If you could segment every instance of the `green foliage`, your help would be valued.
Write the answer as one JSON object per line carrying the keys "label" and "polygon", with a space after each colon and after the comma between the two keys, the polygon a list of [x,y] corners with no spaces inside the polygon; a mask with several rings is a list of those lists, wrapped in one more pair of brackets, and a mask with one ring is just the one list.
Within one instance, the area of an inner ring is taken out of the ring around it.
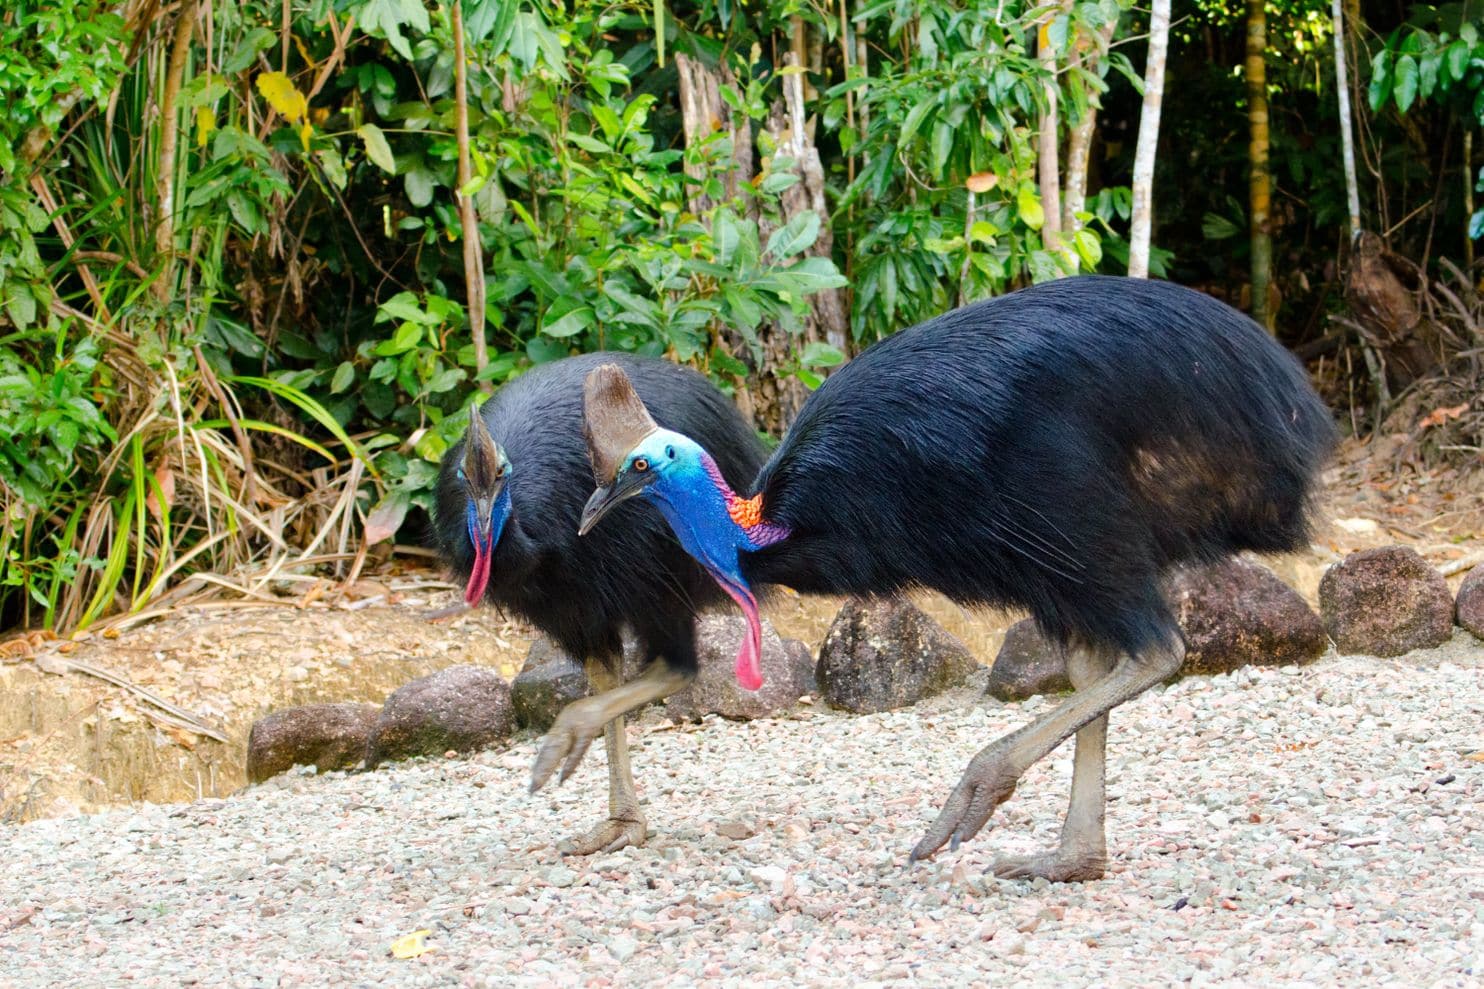
{"label": "green foliage", "polygon": [[[1372,111],[1380,112],[1389,102],[1398,113],[1405,114],[1421,103],[1436,102],[1471,126],[1484,126],[1484,34],[1477,20],[1470,20],[1468,4],[1455,3],[1436,7],[1420,5],[1413,8],[1406,24],[1393,31],[1372,59],[1367,96]],[[1484,208],[1468,217],[1468,237],[1478,239],[1484,232]],[[1477,177],[1477,191],[1484,191],[1484,168]]]}

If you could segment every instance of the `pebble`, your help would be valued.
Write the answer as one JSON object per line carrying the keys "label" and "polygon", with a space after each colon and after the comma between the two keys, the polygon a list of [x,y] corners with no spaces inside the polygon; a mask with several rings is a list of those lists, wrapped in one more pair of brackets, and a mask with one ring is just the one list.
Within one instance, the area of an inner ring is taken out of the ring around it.
{"label": "pebble", "polygon": [[[1167,984],[1476,985],[1484,968],[1484,894],[1477,810],[1484,796],[1479,727],[1484,721],[1484,672],[1476,650],[1448,667],[1350,657],[1325,660],[1296,672],[1250,671],[1156,689],[1122,707],[1111,721],[1108,782],[1109,876],[1087,885],[997,880],[986,868],[998,856],[1030,853],[1057,841],[1072,766],[1070,745],[1032,767],[986,829],[958,850],[908,868],[905,856],[977,750],[1051,704],[934,706],[855,718],[816,707],[813,717],[743,723],[711,718],[696,730],[652,732],[640,718],[636,782],[653,833],[649,846],[585,859],[561,859],[556,842],[586,829],[606,806],[607,768],[597,746],[566,785],[525,793],[535,739],[469,759],[408,762],[367,774],[291,774],[225,799],[0,825],[0,848],[27,868],[0,871],[0,983],[22,989],[72,984],[195,985],[754,985],[862,985],[1000,983],[1022,986]],[[432,950],[412,960],[391,957],[391,942],[422,929]]]}

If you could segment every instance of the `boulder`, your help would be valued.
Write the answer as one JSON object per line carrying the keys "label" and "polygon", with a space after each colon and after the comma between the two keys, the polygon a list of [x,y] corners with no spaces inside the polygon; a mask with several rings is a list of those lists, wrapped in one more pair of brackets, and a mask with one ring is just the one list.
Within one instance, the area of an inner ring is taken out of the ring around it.
{"label": "boulder", "polygon": [[1484,567],[1476,567],[1461,584],[1456,600],[1456,620],[1458,624],[1476,636],[1484,639]]}
{"label": "boulder", "polygon": [[[1322,656],[1328,646],[1323,624],[1302,598],[1266,567],[1237,557],[1214,565],[1189,568],[1178,573],[1169,584],[1170,599],[1186,642],[1186,657],[1175,678],[1196,674],[1208,675],[1228,672],[1247,665],[1275,666],[1308,663]],[[1043,637],[1030,619],[1012,625],[991,671],[988,692],[1001,701],[1020,700],[1030,696],[1071,690],[1062,651]]]}
{"label": "boulder", "polygon": [[1038,695],[1069,692],[1073,688],[1067,674],[1064,651],[1046,639],[1032,619],[1024,619],[1011,626],[990,670],[987,693],[999,700],[1007,702],[1023,700]]}
{"label": "boulder", "polygon": [[584,667],[544,635],[533,641],[521,670],[512,683],[511,694],[515,718],[519,726],[544,733],[566,705],[590,693]]}
{"label": "boulder", "polygon": [[466,753],[488,748],[508,737],[515,727],[509,685],[496,671],[481,667],[460,664],[405,684],[388,697],[368,742],[367,766],[373,768],[381,762],[424,756],[437,756],[449,751]]}
{"label": "boulder", "polygon": [[1385,657],[1398,656],[1415,649],[1434,647],[1451,638],[1454,603],[1443,577],[1410,547],[1394,546],[1355,552],[1327,571],[1319,586],[1321,615],[1326,629],[1341,653],[1357,653]]}
{"label": "boulder", "polygon": [[354,768],[361,763],[366,753],[367,741],[381,709],[375,704],[353,703],[325,703],[295,707],[272,713],[254,722],[247,740],[246,771],[250,782],[258,783],[297,765],[313,765],[320,772]]}
{"label": "boulder", "polygon": [[738,646],[747,631],[746,619],[739,615],[706,614],[697,621],[698,674],[692,684],[666,699],[666,711],[674,720],[692,720],[708,713],[715,713],[727,718],[744,720],[774,716],[791,708],[810,687],[812,679],[812,659],[806,647],[790,649],[767,621],[763,623],[761,666],[764,682],[758,692],[748,691],[736,684],[735,659]]}
{"label": "boulder", "polygon": [[1171,583],[1171,603],[1175,608],[1186,643],[1186,656],[1179,675],[1225,673],[1247,665],[1282,666],[1313,662],[1325,653],[1328,643],[1322,622],[1300,595],[1265,567],[1238,557],[1217,564],[1183,570]]}
{"label": "boulder", "polygon": [[821,648],[816,674],[821,695],[829,705],[857,713],[870,713],[907,706],[963,683],[979,664],[965,646],[930,617],[906,600],[894,598],[871,600],[852,599],[837,614]]}

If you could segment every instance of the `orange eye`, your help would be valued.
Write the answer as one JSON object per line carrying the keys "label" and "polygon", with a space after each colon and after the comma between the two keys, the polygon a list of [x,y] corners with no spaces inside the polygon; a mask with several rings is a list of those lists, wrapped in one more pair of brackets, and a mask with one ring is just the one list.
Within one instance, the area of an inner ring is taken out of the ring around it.
{"label": "orange eye", "polygon": [[641,473],[646,472],[649,468],[649,464],[646,458],[639,458],[634,461],[632,466],[635,471]]}

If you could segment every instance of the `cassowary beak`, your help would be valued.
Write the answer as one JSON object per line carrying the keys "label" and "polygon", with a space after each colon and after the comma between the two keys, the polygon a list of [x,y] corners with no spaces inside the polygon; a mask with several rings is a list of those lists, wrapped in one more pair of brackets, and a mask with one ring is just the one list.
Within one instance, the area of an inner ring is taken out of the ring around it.
{"label": "cassowary beak", "polygon": [[476,407],[470,407],[471,420],[461,472],[469,495],[467,526],[474,554],[474,560],[465,595],[468,605],[477,605],[483,597],[490,578],[494,546],[497,536],[494,523],[495,507],[506,483],[504,458],[481,418]]}
{"label": "cassowary beak", "polygon": [[598,487],[588,499],[580,518],[579,535],[586,535],[604,515],[620,503],[639,494],[657,478],[656,472],[638,473],[631,471],[624,471],[609,484]]}

